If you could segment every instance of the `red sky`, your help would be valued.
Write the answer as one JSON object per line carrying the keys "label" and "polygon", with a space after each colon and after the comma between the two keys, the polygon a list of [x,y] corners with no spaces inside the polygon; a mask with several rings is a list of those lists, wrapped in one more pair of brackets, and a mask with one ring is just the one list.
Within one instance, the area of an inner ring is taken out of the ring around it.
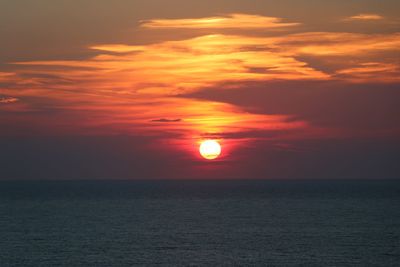
{"label": "red sky", "polygon": [[[399,178],[400,170],[396,161],[399,157],[400,117],[400,19],[393,10],[400,8],[396,1],[362,1],[316,4],[311,1],[266,1],[256,4],[245,1],[219,1],[196,3],[175,0],[167,5],[161,1],[121,1],[111,4],[106,1],[83,1],[81,6],[64,1],[43,1],[21,4],[9,2],[0,4],[1,26],[0,33],[5,39],[0,57],[0,161],[3,165],[0,179],[163,179],[167,178],[196,179],[232,178],[307,179]],[[206,161],[198,155],[199,142],[206,139],[217,139],[222,145],[223,154],[216,161]]]}

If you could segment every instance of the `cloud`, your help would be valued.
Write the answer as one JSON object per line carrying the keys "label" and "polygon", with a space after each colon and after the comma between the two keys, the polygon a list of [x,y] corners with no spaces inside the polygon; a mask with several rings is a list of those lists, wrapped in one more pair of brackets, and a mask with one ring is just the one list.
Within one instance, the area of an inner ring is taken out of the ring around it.
{"label": "cloud", "polygon": [[[87,134],[131,134],[156,135],[161,134],[192,138],[221,133],[226,137],[239,137],[243,133],[257,132],[252,138],[259,136],[258,129],[263,131],[301,131],[306,129],[313,133],[318,132],[310,127],[310,123],[321,127],[321,119],[306,115],[307,107],[313,107],[312,112],[319,115],[318,100],[326,101],[331,113],[340,103],[330,104],[323,95],[331,95],[321,88],[308,98],[304,98],[308,91],[297,87],[301,84],[311,85],[319,82],[323,88],[330,83],[370,83],[395,84],[398,80],[398,62],[396,58],[400,45],[400,33],[369,34],[338,32],[301,32],[293,34],[281,32],[272,36],[251,32],[255,28],[275,23],[281,26],[281,22],[266,17],[235,14],[223,17],[212,22],[216,24],[198,32],[198,36],[138,45],[120,44],[95,44],[90,47],[95,55],[81,60],[51,60],[20,62],[14,63],[15,74],[0,89],[0,93],[28,100],[23,110],[36,111],[27,115],[24,121],[22,117],[15,118],[21,125],[34,127],[36,132],[56,131],[60,132],[77,131]],[[163,25],[167,28],[180,26],[189,28],[204,27],[205,22],[188,20],[158,20],[143,22],[143,31]],[[277,91],[276,95],[285,94],[292,97],[281,101],[273,97],[263,99],[273,92],[267,87],[256,90],[243,90],[253,82],[267,86],[271,83],[298,84],[289,90]],[[217,99],[204,98],[200,101],[195,95],[212,87],[211,95],[216,96],[221,91],[237,99],[233,101],[228,97]],[[231,29],[230,34],[211,34],[216,27],[233,27],[235,23],[241,29]],[[250,94],[252,102],[242,103]],[[298,100],[307,105],[291,110],[299,105]],[[62,114],[63,120],[50,114]],[[282,109],[272,109],[280,102]],[[320,135],[327,136],[327,132],[319,131]],[[349,107],[346,112],[356,114]],[[240,92],[240,96],[235,96],[235,92]],[[263,107],[267,102],[269,109]]]}
{"label": "cloud", "polygon": [[134,51],[140,52],[145,47],[139,46],[134,46],[119,44],[106,44],[104,45],[92,46],[91,49],[103,51],[121,53],[127,53],[136,52]]}
{"label": "cloud", "polygon": [[14,97],[4,96],[0,96],[0,104],[5,104],[14,103],[18,101],[20,100]]}
{"label": "cloud", "polygon": [[[209,100],[229,103],[246,111],[259,114],[280,115],[285,115],[287,119],[293,118],[297,121],[304,121],[308,123],[307,127],[298,128],[295,134],[299,138],[314,136],[336,138],[354,136],[358,138],[376,136],[382,138],[389,136],[399,136],[400,130],[399,102],[400,96],[399,83],[388,84],[379,82],[371,83],[350,83],[339,81],[279,81],[277,82],[262,82],[226,84],[221,84],[214,88],[209,88],[183,97]],[[228,90],[235,85],[235,90]]]}
{"label": "cloud", "polygon": [[[222,34],[204,35],[194,38],[138,46],[132,45],[97,45],[90,47],[99,53],[95,56],[81,61],[46,61],[18,62],[17,64],[25,67],[19,71],[19,77],[30,77],[16,81],[14,85],[20,84],[20,88],[45,86],[55,84],[54,77],[59,81],[55,86],[60,89],[74,91],[79,87],[88,93],[103,93],[124,95],[147,94],[162,96],[188,93],[223,82],[232,81],[240,82],[249,81],[292,80],[317,80],[348,79],[350,75],[337,75],[342,71],[356,68],[361,64],[371,62],[393,65],[393,69],[399,64],[393,59],[400,46],[400,33],[376,34],[342,33],[338,32],[305,32],[307,33],[289,34],[273,37],[260,37]],[[361,82],[376,81],[374,77],[365,75],[357,80]],[[386,82],[392,82],[396,80],[382,74],[381,80],[386,79]],[[92,90],[81,88],[97,88]]]}
{"label": "cloud", "polygon": [[14,73],[8,72],[0,72],[0,81],[8,79],[14,75]]}
{"label": "cloud", "polygon": [[210,17],[202,18],[180,19],[157,19],[145,21],[142,22],[141,26],[145,28],[150,28],[165,29],[170,28],[193,29],[251,29],[262,28],[283,28],[297,26],[301,24],[297,23],[288,23],[282,22],[281,18],[261,16],[257,15],[239,14],[227,14],[229,15]]}
{"label": "cloud", "polygon": [[343,20],[346,21],[370,21],[383,20],[384,18],[384,17],[378,14],[368,13],[362,13],[364,14],[360,14],[348,17]]}
{"label": "cloud", "polygon": [[363,82],[367,80],[373,82],[389,82],[391,83],[396,82],[400,82],[400,66],[392,63],[370,62],[362,63],[357,66],[346,69],[344,69],[337,71],[337,75],[348,79],[354,82]]}
{"label": "cloud", "polygon": [[181,119],[173,119],[159,118],[161,119],[155,119],[150,121],[153,122],[160,122],[164,123],[175,122],[180,122],[183,120]]}
{"label": "cloud", "polygon": [[400,50],[400,33],[376,34],[346,33],[344,32],[307,32],[277,37],[274,41],[274,45],[294,55],[301,56],[299,55],[328,56],[358,56],[365,57],[369,54],[373,55],[380,52],[391,52]]}

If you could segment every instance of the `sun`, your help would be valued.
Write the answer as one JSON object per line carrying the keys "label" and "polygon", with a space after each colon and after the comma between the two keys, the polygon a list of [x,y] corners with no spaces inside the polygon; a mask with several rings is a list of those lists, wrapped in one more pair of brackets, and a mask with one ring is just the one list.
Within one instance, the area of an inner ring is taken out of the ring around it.
{"label": "sun", "polygon": [[200,146],[199,151],[202,157],[203,157],[206,159],[211,160],[215,159],[219,157],[221,153],[221,146],[217,141],[213,140],[208,140],[201,142]]}

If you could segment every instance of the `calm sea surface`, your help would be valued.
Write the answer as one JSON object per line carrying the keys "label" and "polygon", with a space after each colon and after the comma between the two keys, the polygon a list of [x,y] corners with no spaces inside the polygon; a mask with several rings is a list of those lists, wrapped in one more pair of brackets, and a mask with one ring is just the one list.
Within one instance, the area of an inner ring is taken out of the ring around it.
{"label": "calm sea surface", "polygon": [[75,182],[0,182],[0,266],[189,266],[400,266],[400,181],[194,181],[112,182],[108,181],[90,182],[79,181]]}

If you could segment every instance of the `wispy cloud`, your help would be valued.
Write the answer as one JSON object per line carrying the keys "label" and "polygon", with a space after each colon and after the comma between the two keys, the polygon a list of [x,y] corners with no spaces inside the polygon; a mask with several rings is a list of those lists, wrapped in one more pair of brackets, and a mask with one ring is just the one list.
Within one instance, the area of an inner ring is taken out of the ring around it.
{"label": "wispy cloud", "polygon": [[68,80],[70,83],[58,83],[57,88],[74,91],[77,86],[81,88],[96,88],[96,93],[105,93],[133,95],[131,94],[173,95],[195,91],[208,86],[227,81],[274,80],[330,79],[328,75],[311,67],[305,62],[299,60],[287,51],[277,47],[283,42],[279,39],[226,35],[219,35],[208,35],[177,41],[169,41],[141,46],[129,46],[125,45],[121,52],[121,45],[97,45],[91,48],[102,52],[100,54],[90,59],[78,61],[45,61],[23,62],[15,63],[19,65],[31,66],[28,71],[24,69],[23,73],[30,76],[30,82],[44,85],[46,81],[44,74],[55,77],[59,80]]}
{"label": "wispy cloud", "polygon": [[384,18],[384,17],[378,14],[368,13],[364,13],[360,14],[348,17],[342,20],[347,21],[372,21],[383,20]]}
{"label": "wispy cloud", "polygon": [[380,52],[391,52],[394,50],[400,50],[400,33],[376,34],[346,33],[344,32],[308,32],[304,33],[294,34],[280,37],[277,37],[275,41],[277,46],[283,46],[281,50],[288,50],[292,53],[299,55],[303,54],[319,56],[353,56],[357,55],[365,57],[369,54],[373,55]]}
{"label": "wispy cloud", "polygon": [[154,119],[150,121],[152,122],[155,122],[168,123],[180,122],[183,120],[181,119],[173,119],[162,118],[158,119]]}
{"label": "wispy cloud", "polygon": [[[223,84],[236,84],[241,85],[251,82],[310,82],[333,81],[367,83],[372,82],[398,83],[398,62],[393,58],[400,48],[400,33],[372,34],[334,32],[303,32],[292,34],[285,32],[272,36],[253,34],[252,29],[266,27],[291,27],[298,24],[283,23],[280,19],[236,14],[203,21],[195,19],[173,20],[151,20],[141,24],[145,29],[154,28],[202,28],[197,37],[172,41],[168,40],[143,45],[113,44],[95,44],[90,47],[97,55],[80,60],[62,60],[17,62],[13,65],[16,73],[3,75],[0,93],[30,100],[25,102],[35,106],[35,110],[58,112],[63,113],[63,120],[56,120],[56,116],[45,119],[29,115],[29,122],[40,130],[46,129],[45,124],[51,125],[51,130],[58,128],[60,132],[76,129],[86,133],[126,133],[159,134],[160,130],[190,138],[198,137],[205,133],[213,135],[223,133],[240,137],[240,132],[269,131],[285,131],[309,128],[308,122],[291,115],[251,113],[235,105],[224,103],[178,97],[211,88],[215,90],[237,90],[234,86],[228,87]],[[233,28],[230,34],[211,34],[215,28]]]}
{"label": "wispy cloud", "polygon": [[357,66],[350,68],[337,71],[337,75],[345,77],[355,82],[363,82],[366,80],[373,82],[400,82],[400,67],[395,64],[376,62],[368,62],[366,63],[362,63]]}
{"label": "wispy cloud", "polygon": [[229,14],[227,15],[219,16],[202,18],[180,19],[157,19],[145,21],[142,22],[141,26],[147,28],[175,28],[198,29],[236,29],[273,28],[280,28],[291,27],[301,25],[298,23],[292,23],[284,22],[281,18],[261,16],[257,15],[239,14]]}
{"label": "wispy cloud", "polygon": [[15,75],[15,73],[9,72],[0,72],[0,82],[2,83],[12,80],[12,79]]}
{"label": "wispy cloud", "polygon": [[6,96],[0,96],[0,104],[5,104],[14,103],[18,101],[18,98]]}

